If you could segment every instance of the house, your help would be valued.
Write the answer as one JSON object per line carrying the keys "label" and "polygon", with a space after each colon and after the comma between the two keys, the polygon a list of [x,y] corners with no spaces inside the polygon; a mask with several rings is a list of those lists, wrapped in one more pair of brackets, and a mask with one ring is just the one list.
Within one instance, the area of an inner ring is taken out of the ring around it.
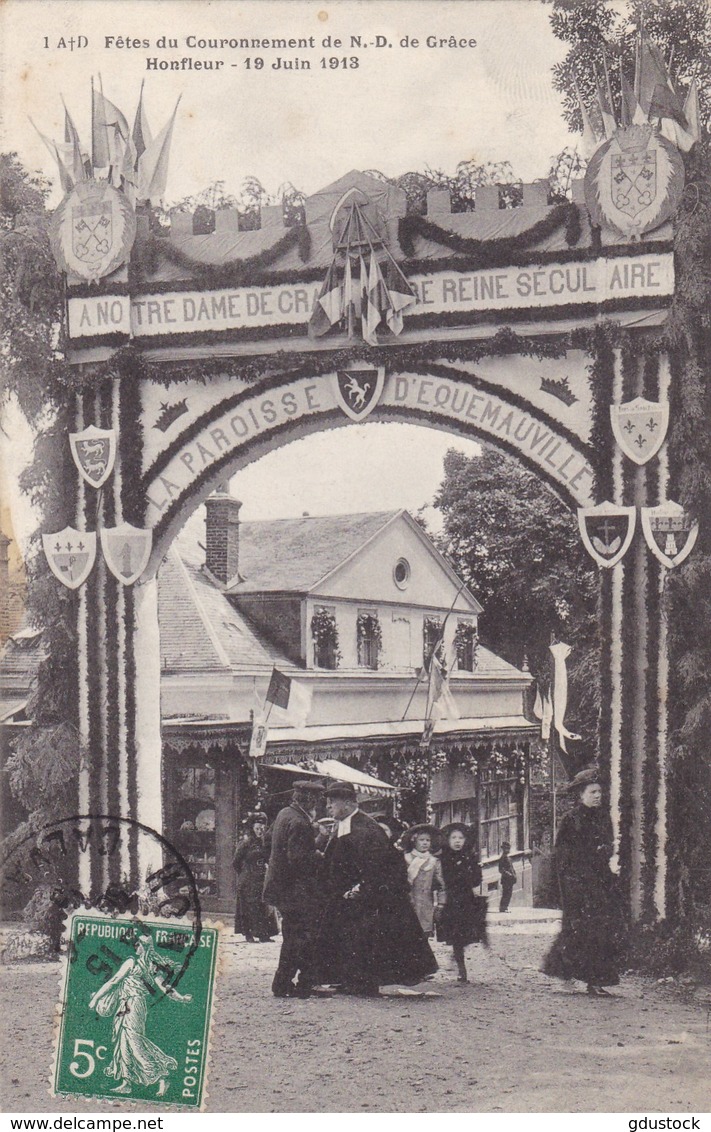
{"label": "house", "polygon": [[[524,704],[531,678],[480,645],[477,633],[481,607],[424,531],[406,511],[241,522],[239,502],[221,490],[207,499],[204,549],[178,538],[159,571],[159,618],[161,635],[164,811],[164,832],[190,860],[207,906],[229,907],[235,884],[230,860],[241,816],[258,801],[272,816],[287,800],[295,774],[353,779],[364,809],[390,811],[397,806],[405,820],[424,819],[426,804],[436,824],[461,819],[478,826],[486,892],[498,886],[496,862],[503,839],[511,842],[522,880],[515,899],[530,900],[528,853],[528,756],[535,727],[525,717]],[[430,711],[428,663],[435,648],[447,668],[449,694]],[[273,668],[292,679],[292,697],[286,712],[263,703]],[[263,758],[248,759],[253,718],[268,712],[268,741]],[[423,745],[426,716],[435,718],[433,738]]]}

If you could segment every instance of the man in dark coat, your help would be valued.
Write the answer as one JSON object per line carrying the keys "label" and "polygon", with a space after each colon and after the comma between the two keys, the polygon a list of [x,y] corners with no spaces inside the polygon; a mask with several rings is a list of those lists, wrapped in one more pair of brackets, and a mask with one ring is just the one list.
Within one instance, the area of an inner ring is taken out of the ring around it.
{"label": "man in dark coat", "polygon": [[410,901],[406,870],[401,854],[390,845],[387,835],[378,823],[358,808],[356,793],[352,785],[338,783],[327,789],[327,811],[336,823],[324,855],[324,903],[319,940],[319,981],[338,985],[342,992],[365,996],[377,995],[381,984],[415,984],[438,968]]}
{"label": "man in dark coat", "polygon": [[315,982],[315,947],[320,910],[319,883],[320,857],[316,849],[312,824],[322,787],[307,780],[300,780],[294,785],[291,803],[279,812],[271,830],[271,851],[263,892],[264,901],[278,908],[282,918],[282,946],[278,965],[272,984],[272,993],[277,997],[309,997]]}

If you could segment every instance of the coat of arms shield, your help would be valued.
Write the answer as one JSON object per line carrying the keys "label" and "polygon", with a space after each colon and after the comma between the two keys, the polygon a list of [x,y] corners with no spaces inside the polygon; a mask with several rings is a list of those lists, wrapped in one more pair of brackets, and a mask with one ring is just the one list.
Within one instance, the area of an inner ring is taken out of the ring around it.
{"label": "coat of arms shield", "polygon": [[149,560],[152,547],[152,530],[135,527],[125,522],[112,528],[103,528],[100,533],[102,550],[108,567],[113,575],[124,585],[131,585],[141,576]]}
{"label": "coat of arms shield", "polygon": [[627,552],[634,533],[636,518],[635,508],[616,505],[608,501],[598,505],[578,509],[578,521],[582,539],[585,547],[599,566],[611,567],[617,564]]}
{"label": "coat of arms shield", "polygon": [[376,406],[380,398],[384,384],[385,372],[384,367],[376,367],[361,365],[337,372],[334,376],[333,386],[336,403],[351,420],[358,422],[364,420]]}
{"label": "coat of arms shield", "polygon": [[106,482],[114,467],[116,452],[116,430],[102,430],[91,424],[81,432],[69,434],[71,453],[77,468],[85,481],[95,488],[99,488]]}
{"label": "coat of arms shield", "polygon": [[585,176],[585,199],[593,224],[610,226],[628,236],[639,236],[662,225],[678,208],[684,186],[684,166],[677,148],[647,125],[631,125],[620,129],[595,152],[588,165]]}
{"label": "coat of arms shield", "polygon": [[640,397],[626,403],[610,406],[611,421],[613,432],[619,446],[626,456],[638,465],[642,465],[649,461],[660,449],[666,437],[669,419],[669,403],[653,402]]}
{"label": "coat of arms shield", "polygon": [[54,534],[42,535],[43,548],[50,568],[55,577],[70,589],[77,589],[88,577],[93,567],[96,555],[96,534],[92,532],[81,532],[71,527],[67,527]]}
{"label": "coat of arms shield", "polygon": [[50,227],[50,238],[53,254],[60,269],[80,278],[95,281],[109,274],[127,260],[135,237],[136,221],[134,212],[125,196],[106,181],[80,181],[61,203],[55,212]]}
{"label": "coat of arms shield", "polygon": [[670,501],[666,501],[657,507],[641,507],[641,521],[643,533],[648,546],[659,561],[670,569],[677,566],[688,557],[697,539],[699,527],[697,520],[692,520],[681,504]]}

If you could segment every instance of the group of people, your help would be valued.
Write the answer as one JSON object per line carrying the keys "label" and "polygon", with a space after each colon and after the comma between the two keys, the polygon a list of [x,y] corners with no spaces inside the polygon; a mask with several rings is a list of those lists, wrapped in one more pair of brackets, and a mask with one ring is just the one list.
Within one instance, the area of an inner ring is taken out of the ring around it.
{"label": "group of people", "polygon": [[[249,834],[240,842],[234,859],[238,870],[235,930],[254,940],[269,940],[276,929],[272,908],[279,910],[283,943],[271,990],[276,997],[308,997],[328,986],[348,995],[375,996],[383,985],[412,986],[435,974],[438,965],[427,938],[433,935],[435,916],[437,937],[452,946],[461,982],[467,979],[464,950],[468,944],[485,939],[485,900],[475,891],[481,883],[481,869],[471,848],[471,828],[457,822],[439,831],[428,825],[409,829],[402,848],[396,847],[403,828],[393,819],[376,820],[361,810],[352,784],[335,783],[325,791],[328,819],[315,820],[324,793],[322,785],[304,779],[295,784],[290,804],[281,810],[268,833],[264,814],[251,815]],[[434,868],[441,878],[427,918],[420,889]],[[442,840],[439,858],[430,853],[434,836]]]}
{"label": "group of people", "polygon": [[[270,830],[265,813],[252,814],[234,858],[238,874],[235,931],[252,941],[270,941],[277,932],[276,909],[281,921],[282,947],[272,987],[275,997],[307,997],[338,992],[364,996],[378,995],[380,985],[414,985],[432,976],[438,965],[429,943],[433,936],[451,946],[460,982],[468,982],[464,948],[475,942],[486,943],[486,898],[479,894],[482,876],[472,827],[456,821],[440,829],[426,823],[406,829],[393,818],[374,819],[360,809],[353,785],[336,782],[325,791],[328,819],[315,820],[325,792],[320,784],[304,779],[295,784],[291,802],[280,811]],[[584,980],[591,995],[605,995],[605,987],[619,983],[618,964],[623,925],[615,875],[609,867],[613,846],[610,822],[601,809],[602,792],[596,768],[580,773],[570,785],[578,803],[562,821],[556,841],[556,863],[563,911],[562,930],[545,960],[543,970],[554,977]],[[507,911],[517,876],[504,842],[499,864],[501,894],[500,911]]]}

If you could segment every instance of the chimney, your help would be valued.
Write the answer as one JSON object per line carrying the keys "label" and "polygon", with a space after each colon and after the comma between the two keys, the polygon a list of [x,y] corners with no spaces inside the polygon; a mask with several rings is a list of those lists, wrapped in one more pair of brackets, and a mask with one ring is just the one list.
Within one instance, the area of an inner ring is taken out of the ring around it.
{"label": "chimney", "polygon": [[221,484],[216,491],[206,499],[206,565],[211,574],[219,581],[226,585],[237,577],[239,562],[239,514],[242,503],[230,495],[227,484]]}

